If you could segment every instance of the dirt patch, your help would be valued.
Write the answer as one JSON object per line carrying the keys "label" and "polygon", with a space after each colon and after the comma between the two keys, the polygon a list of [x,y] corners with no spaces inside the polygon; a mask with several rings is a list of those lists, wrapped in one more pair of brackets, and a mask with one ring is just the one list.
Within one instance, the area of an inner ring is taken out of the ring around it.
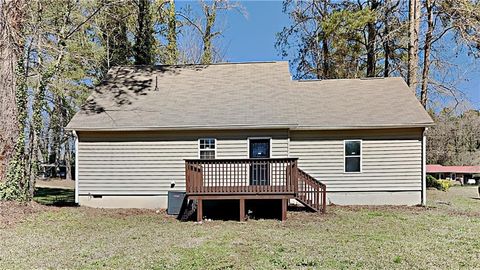
{"label": "dirt patch", "polygon": [[22,203],[16,202],[0,202],[0,229],[24,221],[27,217],[39,212],[42,212],[50,208],[42,205],[35,202]]}
{"label": "dirt patch", "polygon": [[424,212],[428,210],[426,207],[418,206],[412,206],[390,205],[355,205],[345,206],[335,205],[331,205],[327,207],[327,210],[336,208],[337,209],[342,209],[352,211],[362,211],[366,210],[371,211],[390,211],[405,212],[409,213],[414,212]]}
{"label": "dirt patch", "polygon": [[157,215],[162,215],[166,212],[162,212],[151,209],[137,209],[117,208],[113,209],[107,208],[96,208],[84,207],[80,207],[81,211],[85,212],[91,217],[100,217],[98,216],[113,218],[123,219],[128,218],[134,216]]}

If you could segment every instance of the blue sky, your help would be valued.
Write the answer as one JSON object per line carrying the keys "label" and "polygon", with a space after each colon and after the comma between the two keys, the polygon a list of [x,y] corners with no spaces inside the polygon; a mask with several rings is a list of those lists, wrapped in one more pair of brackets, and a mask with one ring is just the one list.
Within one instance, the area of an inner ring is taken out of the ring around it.
{"label": "blue sky", "polygon": [[[224,47],[226,61],[233,62],[260,61],[287,60],[278,55],[277,51],[274,47],[277,33],[290,23],[287,15],[282,12],[282,1],[241,1],[248,14],[245,18],[240,12],[228,12],[225,16],[218,18],[224,22],[222,26],[223,30],[222,42]],[[468,81],[460,83],[457,87],[462,90],[475,108],[480,109],[480,68],[469,68],[469,72],[463,75]],[[472,67],[472,61],[462,54],[456,60],[460,66]],[[196,1],[184,1],[176,5],[180,8],[187,4],[194,6],[196,5]]]}

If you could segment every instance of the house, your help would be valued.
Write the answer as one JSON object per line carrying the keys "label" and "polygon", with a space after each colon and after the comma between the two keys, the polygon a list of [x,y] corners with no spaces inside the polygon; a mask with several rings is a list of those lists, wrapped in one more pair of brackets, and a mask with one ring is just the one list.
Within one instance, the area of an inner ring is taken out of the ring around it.
{"label": "house", "polygon": [[462,185],[467,183],[471,184],[475,184],[480,177],[480,166],[444,166],[436,164],[432,164],[430,165],[426,165],[426,170],[427,174],[431,175],[437,179],[445,179],[459,181]]}
{"label": "house", "polygon": [[346,79],[334,80],[292,80],[287,62],[257,62],[203,65],[114,67],[67,126],[77,135],[76,156],[76,201],[81,205],[97,207],[133,207],[166,208],[168,191],[186,191],[188,199],[198,200],[198,218],[202,219],[202,201],[217,199],[234,199],[240,201],[241,219],[244,214],[245,200],[262,199],[281,200],[284,214],[288,200],[296,199],[313,210],[323,211],[326,204],[359,205],[410,205],[425,204],[425,130],[433,121],[401,78]]}

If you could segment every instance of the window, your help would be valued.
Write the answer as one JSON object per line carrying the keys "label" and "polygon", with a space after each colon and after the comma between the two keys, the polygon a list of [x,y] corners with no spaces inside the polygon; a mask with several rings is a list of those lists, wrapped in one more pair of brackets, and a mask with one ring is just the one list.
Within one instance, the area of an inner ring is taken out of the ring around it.
{"label": "window", "polygon": [[199,158],[202,159],[215,159],[216,157],[216,140],[212,138],[207,138],[203,139],[199,139]]}
{"label": "window", "polygon": [[361,172],[361,141],[359,140],[347,140],[344,142],[345,156],[345,163],[344,168],[345,172]]}

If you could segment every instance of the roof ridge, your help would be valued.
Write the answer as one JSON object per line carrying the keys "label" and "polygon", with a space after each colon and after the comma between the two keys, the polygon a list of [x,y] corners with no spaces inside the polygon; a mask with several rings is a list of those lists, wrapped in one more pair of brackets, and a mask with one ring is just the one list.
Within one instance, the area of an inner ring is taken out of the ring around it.
{"label": "roof ridge", "polygon": [[292,81],[299,82],[310,82],[329,81],[339,81],[358,80],[366,80],[364,81],[373,80],[394,79],[397,79],[402,77],[396,76],[390,76],[388,77],[369,77],[351,78],[342,78],[324,79],[302,79],[294,80]]}
{"label": "roof ridge", "polygon": [[222,62],[207,64],[194,63],[180,64],[166,65],[168,64],[142,65],[120,65],[112,67],[113,68],[134,67],[176,67],[197,66],[207,66],[228,65],[233,65],[254,64],[265,64],[284,63],[288,63],[288,61],[250,61],[246,62]]}

